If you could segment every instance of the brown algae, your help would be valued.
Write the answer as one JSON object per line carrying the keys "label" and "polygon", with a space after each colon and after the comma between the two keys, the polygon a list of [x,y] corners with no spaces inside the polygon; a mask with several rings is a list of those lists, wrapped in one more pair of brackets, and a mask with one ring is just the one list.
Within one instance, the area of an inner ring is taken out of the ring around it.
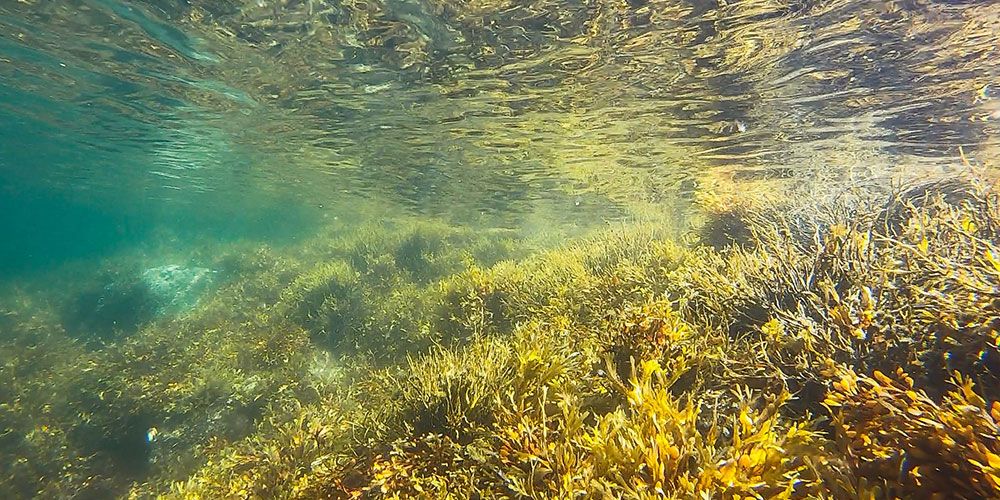
{"label": "brown algae", "polygon": [[513,233],[468,231],[426,222],[321,235],[297,248],[223,251],[212,264],[230,273],[215,294],[187,314],[155,321],[98,347],[75,339],[60,325],[58,309],[68,298],[11,290],[1,320],[12,341],[4,344],[2,441],[7,461],[0,487],[12,496],[120,496],[176,498],[606,498],[805,498],[990,497],[1000,494],[1000,382],[996,375],[1000,346],[1000,197],[981,180],[924,184],[873,200],[865,207],[831,204],[809,207],[808,225],[790,208],[704,196],[700,240],[683,244],[644,224],[608,229],[555,249],[528,254]]}

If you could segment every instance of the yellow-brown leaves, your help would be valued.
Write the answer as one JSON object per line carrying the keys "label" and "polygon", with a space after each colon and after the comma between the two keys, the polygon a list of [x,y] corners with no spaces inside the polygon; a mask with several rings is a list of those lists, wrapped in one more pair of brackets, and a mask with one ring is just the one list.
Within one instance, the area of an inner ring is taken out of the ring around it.
{"label": "yellow-brown leaves", "polygon": [[740,390],[747,398],[734,420],[730,437],[725,439],[711,417],[701,413],[705,402],[693,397],[680,399],[670,393],[673,378],[653,359],[640,364],[626,390],[626,406],[598,417],[593,424],[586,424],[576,400],[565,398],[559,404],[560,411],[549,416],[548,423],[523,421],[504,432],[500,450],[515,492],[537,498],[562,498],[581,495],[590,497],[673,498],[786,498],[818,491],[821,481],[815,471],[827,462],[823,442],[807,424],[785,425],[779,412],[790,396],[786,392],[757,410],[748,390]]}
{"label": "yellow-brown leaves", "polygon": [[623,310],[620,331],[612,337],[612,349],[625,359],[632,357],[640,359],[656,359],[671,349],[675,351],[694,334],[693,330],[674,309],[673,305],[664,299],[656,301],[648,301],[637,307],[628,307]]}
{"label": "yellow-brown leaves", "polygon": [[995,402],[991,407],[974,391],[972,381],[957,374],[952,378],[953,387],[938,404],[920,390],[914,389],[914,380],[898,369],[892,377],[877,371],[870,377],[846,371],[827,396],[825,404],[832,411],[839,444],[854,470],[869,481],[881,482],[886,490],[905,497],[931,497],[935,495],[951,498],[993,498],[1000,495],[1000,429],[997,424],[1000,408]]}
{"label": "yellow-brown leaves", "polygon": [[773,318],[761,326],[761,332],[764,336],[764,338],[774,342],[781,342],[785,335],[785,329],[783,324],[775,318]]}
{"label": "yellow-brown leaves", "polygon": [[789,498],[817,491],[822,485],[822,479],[809,463],[825,463],[827,459],[823,439],[812,430],[810,422],[794,423],[785,428],[781,425],[780,410],[790,397],[786,391],[777,395],[776,399],[756,412],[745,402],[733,422],[731,446],[721,449],[722,459],[701,473],[696,492],[714,497],[733,498]]}

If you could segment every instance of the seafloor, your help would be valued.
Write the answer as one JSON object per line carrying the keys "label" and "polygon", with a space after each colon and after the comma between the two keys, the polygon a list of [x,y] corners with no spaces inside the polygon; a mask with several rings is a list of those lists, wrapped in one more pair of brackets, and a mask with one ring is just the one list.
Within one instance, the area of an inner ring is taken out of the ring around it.
{"label": "seafloor", "polygon": [[394,220],[358,228],[333,225],[307,241],[279,248],[219,245],[178,257],[170,266],[144,267],[149,258],[136,251],[114,256],[99,265],[55,270],[44,284],[12,286],[5,291],[0,326],[10,339],[0,345],[0,437],[1,497],[330,498],[1000,498],[1000,278],[1000,198],[992,181],[970,176],[808,205],[756,194],[699,195],[699,221],[679,236],[655,224],[624,224],[542,250],[509,231],[474,231],[425,220]]}

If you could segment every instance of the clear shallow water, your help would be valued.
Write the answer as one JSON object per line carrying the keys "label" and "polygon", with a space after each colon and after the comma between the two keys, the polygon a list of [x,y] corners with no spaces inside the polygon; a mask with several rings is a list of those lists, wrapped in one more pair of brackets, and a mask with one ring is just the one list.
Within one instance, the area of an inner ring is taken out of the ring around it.
{"label": "clear shallow water", "polygon": [[150,211],[166,215],[137,225],[169,224],[173,211],[191,207],[240,214],[248,199],[326,209],[352,199],[375,200],[385,209],[440,215],[470,223],[517,225],[541,203],[552,202],[547,218],[593,209],[584,217],[615,218],[620,207],[638,203],[669,203],[711,175],[742,178],[783,177],[853,183],[957,162],[959,146],[977,163],[995,157],[1000,101],[996,51],[997,7],[990,2],[872,1],[633,2],[450,2],[391,0],[370,2],[286,1],[131,2],[92,0],[68,2],[6,2],[0,9],[0,171],[7,190],[35,189],[117,214]]}
{"label": "clear shallow water", "polygon": [[[623,219],[648,219],[683,228],[695,193],[712,193],[713,187],[790,185],[812,196],[834,195],[858,186],[884,186],[972,167],[991,167],[1000,159],[1000,4],[988,1],[577,1],[310,0],[62,1],[20,0],[0,3],[0,232],[0,281],[19,280],[71,303],[55,323],[72,323],[102,342],[127,326],[130,336],[157,317],[159,310],[134,306],[146,298],[123,276],[176,268],[159,281],[182,290],[197,288],[183,280],[210,265],[215,287],[260,263],[285,262],[260,248],[290,246],[327,234],[349,241],[341,226],[413,216],[470,231],[506,229],[468,259],[486,265],[519,253],[501,251],[508,238],[543,235],[550,244]],[[286,260],[301,263],[351,258],[364,272],[399,272],[421,286],[465,266],[455,254],[434,247],[443,231],[434,227],[403,235],[398,248],[364,235],[350,250],[308,249]],[[160,439],[186,451],[212,434],[173,414],[134,414],[116,407],[105,415],[106,428],[130,421],[126,442],[79,439],[83,450],[129,449],[114,460],[150,453],[146,433],[170,420],[190,433]],[[132,365],[130,356],[170,344],[159,330],[121,352],[108,348],[109,366]],[[227,426],[241,438],[260,415],[255,413]],[[380,245],[396,248],[389,264],[364,253]],[[74,344],[73,363],[97,355]],[[421,259],[436,252],[456,260],[445,264]],[[446,246],[470,244],[472,236],[450,237]],[[136,269],[117,272],[116,255]],[[342,279],[336,266],[323,271]],[[293,279],[278,273],[281,287]],[[205,420],[194,410],[184,418]]]}

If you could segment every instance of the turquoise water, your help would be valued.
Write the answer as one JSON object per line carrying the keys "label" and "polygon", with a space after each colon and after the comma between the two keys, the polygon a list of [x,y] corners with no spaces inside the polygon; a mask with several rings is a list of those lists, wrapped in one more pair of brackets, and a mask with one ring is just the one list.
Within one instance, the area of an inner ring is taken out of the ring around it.
{"label": "turquoise water", "polygon": [[[671,202],[712,170],[748,177],[816,177],[816,171],[855,183],[940,165],[940,158],[957,159],[959,146],[979,163],[993,158],[998,108],[992,10],[988,2],[748,2],[560,3],[450,6],[446,3],[395,0],[375,3],[267,2],[12,2],[1,11],[3,178],[5,189],[45,204],[38,196],[51,196],[51,211],[84,212],[98,209],[115,222],[93,220],[96,241],[110,232],[136,235],[160,227],[211,228],[220,222],[184,220],[211,211],[234,226],[220,233],[270,233],[246,207],[284,218],[264,205],[301,206],[291,218],[358,199],[385,205],[379,210],[416,212],[488,225],[517,226],[543,202],[572,220],[581,205],[593,206],[596,218],[614,219],[626,204]],[[58,223],[39,216],[43,235],[58,230]]]}
{"label": "turquoise water", "polygon": [[[470,267],[495,265],[568,243],[599,230],[643,223],[685,242],[699,219],[698,201],[723,192],[776,191],[806,201],[828,201],[975,170],[991,176],[1000,154],[1000,4],[987,0],[734,0],[482,0],[458,2],[439,0],[10,0],[0,3],[0,234],[0,336],[6,331],[11,386],[0,391],[8,416],[0,429],[1,493],[17,496],[117,497],[141,485],[183,480],[200,464],[195,451],[215,439],[234,441],[250,436],[273,402],[260,394],[326,369],[317,361],[268,386],[241,365],[222,376],[165,363],[179,378],[148,382],[162,397],[139,393],[108,404],[91,396],[147,381],[140,367],[151,359],[184,358],[185,332],[226,345],[241,361],[249,351],[211,337],[211,332],[260,328],[281,315],[307,332],[313,350],[341,354],[345,325],[368,324],[356,310],[376,296],[419,310],[418,295]],[[357,343],[354,354],[387,365],[407,358],[409,345],[389,332],[372,346]],[[204,390],[173,407],[162,394],[181,379]],[[435,323],[396,312],[400,330],[423,332]],[[27,396],[47,384],[72,394],[42,401]],[[81,367],[99,364],[112,368],[89,379]],[[42,440],[36,426],[61,430]],[[136,370],[114,379],[115,366]],[[281,310],[294,297],[305,305]]]}

